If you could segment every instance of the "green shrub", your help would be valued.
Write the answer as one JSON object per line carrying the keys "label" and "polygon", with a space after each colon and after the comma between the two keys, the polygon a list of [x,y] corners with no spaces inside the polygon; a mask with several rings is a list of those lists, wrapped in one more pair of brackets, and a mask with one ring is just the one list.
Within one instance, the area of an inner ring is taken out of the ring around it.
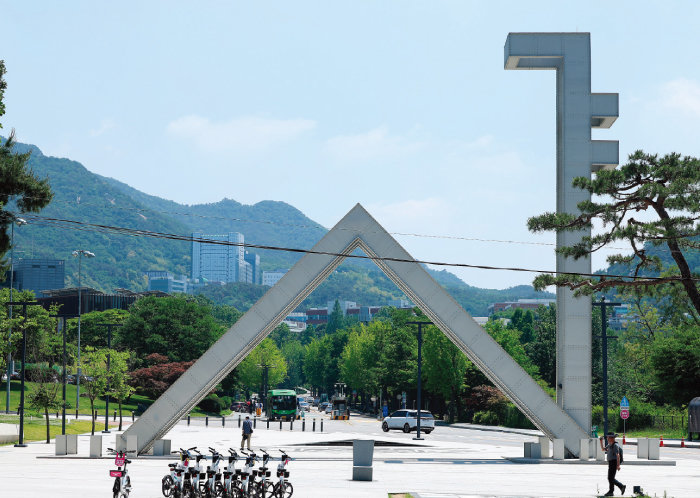
{"label": "green shrub", "polygon": [[524,414],[513,404],[509,403],[506,407],[505,411],[505,415],[503,425],[507,427],[513,428],[532,429],[537,429]]}
{"label": "green shrub", "polygon": [[490,411],[478,411],[474,414],[473,421],[474,424],[485,425],[490,425],[494,426],[496,425],[500,425],[500,421],[497,413]]}
{"label": "green shrub", "polygon": [[219,413],[229,407],[225,405],[224,401],[215,394],[210,394],[203,399],[197,406],[203,411],[213,413]]}

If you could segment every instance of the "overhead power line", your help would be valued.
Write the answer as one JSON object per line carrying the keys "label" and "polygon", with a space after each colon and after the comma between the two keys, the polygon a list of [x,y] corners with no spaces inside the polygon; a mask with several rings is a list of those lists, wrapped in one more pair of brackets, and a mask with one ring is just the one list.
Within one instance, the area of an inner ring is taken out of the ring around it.
{"label": "overhead power line", "polygon": [[[566,272],[528,268],[470,264],[388,257],[374,257],[362,254],[348,254],[326,251],[259,244],[243,243],[203,238],[109,225],[97,224],[65,219],[47,217],[24,213],[21,215],[28,221],[42,225],[67,229],[152,238],[230,246],[305,254],[311,254],[367,260],[422,264],[436,266],[491,270],[508,271],[575,276],[599,278],[616,278],[632,280],[649,280],[668,281],[670,277],[639,276],[574,272]],[[681,281],[681,277],[675,278],[670,279]],[[700,281],[700,279],[692,279],[692,281]]]}
{"label": "overhead power line", "polygon": [[[318,224],[286,223],[268,220],[260,220],[232,217],[208,215],[193,213],[144,208],[121,206],[109,202],[101,203],[78,201],[59,200],[55,199],[51,202],[83,206],[89,206],[130,211],[140,213],[154,213],[195,218],[260,224],[325,231],[329,230]],[[393,235],[410,237],[474,242],[510,244],[555,247],[556,243],[502,239],[488,239],[470,236],[412,233],[414,232],[387,232]],[[623,247],[605,246],[602,250],[628,251],[630,247]]]}

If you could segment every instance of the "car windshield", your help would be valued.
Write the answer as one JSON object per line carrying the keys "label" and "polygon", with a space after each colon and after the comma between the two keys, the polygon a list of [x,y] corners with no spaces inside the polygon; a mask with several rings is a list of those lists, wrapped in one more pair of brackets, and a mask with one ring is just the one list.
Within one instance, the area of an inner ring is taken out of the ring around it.
{"label": "car windshield", "polygon": [[[434,418],[432,414],[429,412],[425,411],[421,411],[421,419],[430,419]],[[410,417],[417,417],[417,411],[412,411],[407,415]]]}

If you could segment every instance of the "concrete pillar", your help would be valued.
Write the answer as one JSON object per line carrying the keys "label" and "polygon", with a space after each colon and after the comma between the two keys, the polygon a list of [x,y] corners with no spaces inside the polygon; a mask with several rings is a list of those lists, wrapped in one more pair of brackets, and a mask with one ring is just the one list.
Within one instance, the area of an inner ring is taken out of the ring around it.
{"label": "concrete pillar", "polygon": [[563,439],[555,439],[552,441],[553,457],[554,460],[565,460],[565,445]]}
{"label": "concrete pillar", "polygon": [[122,434],[117,436],[116,441],[116,451],[125,451],[132,456],[137,456],[137,436],[131,435]]}
{"label": "concrete pillar", "polygon": [[78,450],[78,438],[77,434],[66,434],[66,454],[77,454]]}
{"label": "concrete pillar", "polygon": [[67,443],[65,435],[57,435],[55,439],[55,455],[67,455]]}
{"label": "concrete pillar", "polygon": [[[591,171],[617,165],[619,144],[615,142],[591,141],[591,127],[606,128],[611,126],[618,114],[618,94],[591,94],[591,54],[589,33],[509,33],[505,47],[505,69],[548,69],[556,71],[556,195],[556,213],[578,213],[578,202],[590,200],[589,192],[571,187],[574,177],[590,177]],[[566,288],[557,288],[556,365],[556,382],[557,404],[578,423],[587,434],[591,433],[592,327],[591,297],[574,297],[574,292]],[[556,270],[560,272],[591,273],[591,263],[588,257],[577,259],[556,255]],[[561,232],[556,235],[556,247],[573,246],[591,233],[590,229],[573,232]]]}
{"label": "concrete pillar", "polygon": [[527,458],[538,459],[542,458],[541,451],[541,447],[539,442],[524,442],[524,457]]}
{"label": "concrete pillar", "polygon": [[90,452],[89,454],[90,458],[100,458],[102,455],[102,435],[90,435]]}
{"label": "concrete pillar", "polygon": [[541,458],[549,458],[551,457],[550,448],[550,439],[547,437],[542,436],[538,438],[540,449]]}
{"label": "concrete pillar", "polygon": [[587,461],[590,457],[590,447],[591,441],[588,437],[581,440],[580,445],[579,455],[579,459],[583,461]]}
{"label": "concrete pillar", "polygon": [[596,442],[596,446],[595,444],[596,450],[596,460],[599,461],[605,461],[606,459],[606,455],[605,451],[601,448],[600,444],[600,440],[595,440]]}
{"label": "concrete pillar", "polygon": [[171,440],[167,439],[159,439],[154,442],[153,449],[153,456],[165,456],[170,455],[171,451]]}
{"label": "concrete pillar", "polygon": [[649,438],[637,438],[637,459],[649,459]]}
{"label": "concrete pillar", "polygon": [[352,479],[362,481],[372,481],[373,477],[373,468],[372,466],[373,460],[374,440],[353,440],[353,468]]}
{"label": "concrete pillar", "polygon": [[660,438],[648,438],[648,460],[660,460]]}

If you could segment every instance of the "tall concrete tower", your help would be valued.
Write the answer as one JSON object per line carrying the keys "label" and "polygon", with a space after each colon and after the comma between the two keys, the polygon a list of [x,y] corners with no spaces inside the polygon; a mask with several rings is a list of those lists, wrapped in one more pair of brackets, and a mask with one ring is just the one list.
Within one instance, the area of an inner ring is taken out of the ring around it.
{"label": "tall concrete tower", "polygon": [[[571,187],[574,177],[588,177],[600,168],[614,168],[619,162],[619,141],[591,140],[591,128],[610,128],[619,114],[617,93],[591,93],[591,54],[589,33],[509,33],[504,50],[505,70],[556,70],[556,209],[558,213],[578,213],[577,203],[591,198],[586,191]],[[587,297],[574,297],[573,291],[561,287],[557,291],[557,403],[590,434],[591,425],[592,341],[591,318],[591,299]],[[591,273],[590,258],[572,259],[557,255],[556,271]],[[556,248],[573,245],[589,234],[590,230],[557,234]]]}

